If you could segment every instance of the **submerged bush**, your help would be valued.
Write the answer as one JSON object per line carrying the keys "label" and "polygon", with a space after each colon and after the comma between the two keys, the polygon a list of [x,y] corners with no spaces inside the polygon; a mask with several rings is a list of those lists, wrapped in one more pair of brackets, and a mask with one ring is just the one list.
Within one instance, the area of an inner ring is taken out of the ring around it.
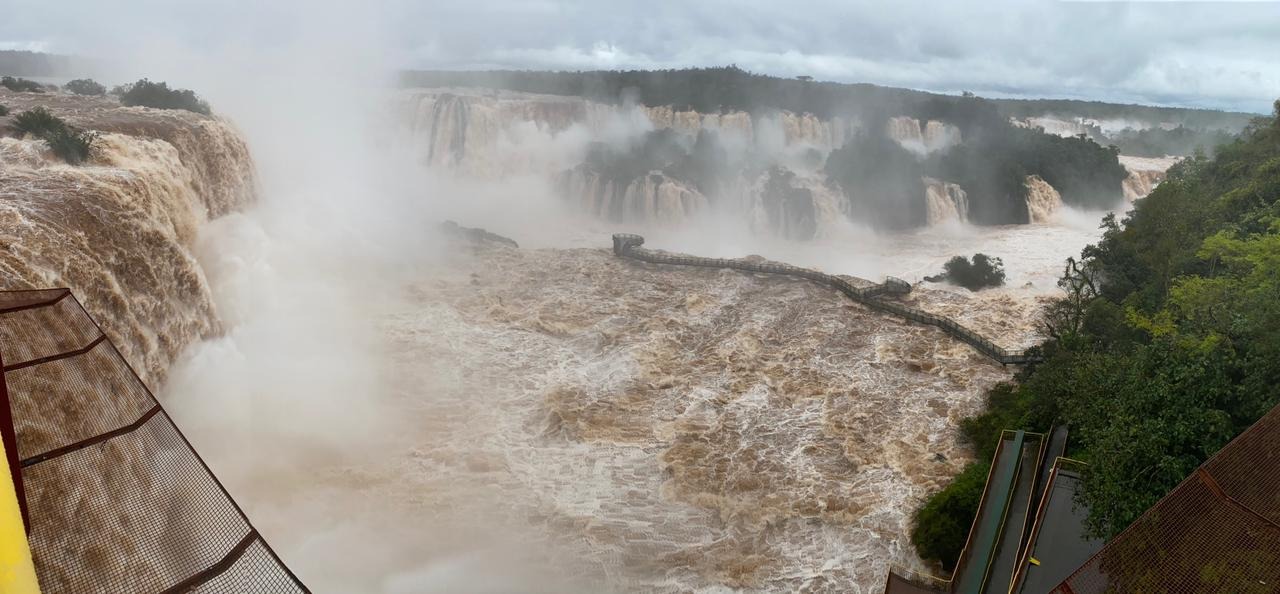
{"label": "submerged bush", "polygon": [[0,117],[3,117],[8,115],[9,114],[9,110],[7,106],[1,105],[0,106]]}
{"label": "submerged bush", "polygon": [[41,106],[23,112],[14,117],[13,126],[20,132],[43,138],[46,135],[65,128],[65,122],[51,113],[45,108]]}
{"label": "submerged bush", "polygon": [[125,88],[121,88],[121,104],[128,106],[141,106],[164,109],[180,109],[207,115],[211,113],[208,104],[199,98],[193,91],[185,89],[170,89],[166,82],[152,82],[146,79],[142,79]]}
{"label": "submerged bush", "polygon": [[93,150],[93,144],[97,137],[97,132],[79,130],[71,127],[65,127],[42,137],[55,155],[72,165],[78,165],[89,159]]}
{"label": "submerged bush", "polygon": [[12,91],[19,92],[44,92],[44,86],[37,82],[28,79],[16,78],[9,76],[0,77],[0,85]]}
{"label": "submerged bush", "polygon": [[78,165],[89,159],[93,150],[93,144],[97,137],[97,132],[83,131],[69,125],[43,107],[37,107],[18,114],[14,119],[14,125],[19,131],[42,139],[54,154],[69,164]]}
{"label": "submerged bush", "polygon": [[942,274],[924,278],[930,282],[939,282],[945,280],[973,291],[988,287],[1000,286],[1004,284],[1005,276],[1001,259],[978,253],[970,259],[963,256],[955,256],[946,263]]}
{"label": "submerged bush", "polygon": [[65,89],[77,95],[101,96],[106,93],[106,88],[101,84],[89,79],[77,79],[66,83]]}

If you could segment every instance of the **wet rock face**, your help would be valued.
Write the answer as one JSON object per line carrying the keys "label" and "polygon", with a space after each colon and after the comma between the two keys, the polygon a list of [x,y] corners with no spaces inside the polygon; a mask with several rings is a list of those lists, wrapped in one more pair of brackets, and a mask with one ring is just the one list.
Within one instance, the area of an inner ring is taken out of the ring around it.
{"label": "wet rock face", "polygon": [[815,206],[813,193],[810,189],[794,186],[795,173],[781,167],[772,167],[766,174],[762,199],[765,208],[769,215],[769,220],[774,233],[784,238],[798,240],[809,240],[815,237],[818,227],[818,216]]}
{"label": "wet rock face", "polygon": [[510,238],[479,228],[472,228],[460,226],[454,221],[446,221],[439,226],[445,234],[458,239],[462,239],[478,245],[489,244],[497,244],[513,248],[519,248],[518,243]]}
{"label": "wet rock face", "polygon": [[205,275],[194,257],[195,240],[201,224],[249,205],[255,197],[254,170],[246,144],[237,131],[225,120],[184,111],[121,107],[113,98],[53,94],[14,94],[0,91],[0,100],[16,113],[42,105],[74,126],[101,132],[92,159],[80,167],[68,166],[50,153],[41,140],[0,136],[0,245],[0,286],[7,288],[70,287],[147,382],[157,386],[178,353],[189,343],[221,330]]}

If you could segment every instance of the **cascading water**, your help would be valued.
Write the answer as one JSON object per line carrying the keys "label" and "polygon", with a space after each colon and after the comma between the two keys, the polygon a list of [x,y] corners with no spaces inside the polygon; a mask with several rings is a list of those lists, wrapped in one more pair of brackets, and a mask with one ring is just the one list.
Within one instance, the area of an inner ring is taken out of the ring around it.
{"label": "cascading water", "polygon": [[581,211],[603,220],[621,223],[645,223],[680,224],[700,213],[704,213],[710,208],[710,201],[696,188],[656,170],[630,180],[614,181],[582,165],[562,173],[557,180],[557,187],[562,195],[569,197]]}
{"label": "cascading water", "polygon": [[963,223],[968,222],[968,216],[969,206],[966,192],[957,184],[945,182],[931,178],[923,178],[927,208],[928,224],[932,226],[953,221]]}
{"label": "cascading water", "polygon": [[919,120],[905,116],[897,116],[889,119],[886,125],[886,134],[904,147],[920,155],[925,155],[958,144],[961,140],[960,130],[954,126],[942,122],[931,120],[922,124]]}
{"label": "cascading water", "polygon": [[1165,178],[1167,170],[1181,159],[1176,157],[1162,157],[1146,158],[1121,155],[1118,159],[1128,172],[1128,176],[1122,183],[1123,192],[1127,202],[1132,202],[1147,195]]}
{"label": "cascading water", "polygon": [[[379,287],[406,299],[389,313],[360,302],[379,330],[371,347],[393,392],[391,445],[364,459],[346,450],[315,455],[316,473],[289,470],[286,487],[248,479],[267,528],[283,534],[286,551],[319,591],[450,591],[439,567],[463,567],[464,582],[527,562],[540,579],[587,583],[582,591],[876,591],[889,561],[920,567],[907,541],[912,512],[927,494],[943,485],[973,456],[960,441],[955,421],[980,409],[984,390],[1010,373],[933,329],[874,314],[810,283],[716,271],[677,270],[621,263],[605,249],[514,249],[501,244],[447,248],[406,287]],[[205,220],[242,207],[252,197],[252,165],[236,132],[218,120],[187,114],[105,107],[73,114],[80,126],[117,129],[102,138],[102,154],[85,168],[54,162],[34,140],[0,139],[0,215],[7,252],[0,260],[9,286],[71,284],[157,383],[180,345],[216,331],[217,313],[190,244]],[[927,233],[879,238],[839,233],[847,201],[814,171],[800,168],[758,175],[730,191],[768,236],[815,239],[818,243],[778,242],[799,250],[795,262],[848,272],[862,256],[882,258],[871,267],[910,278],[935,272],[947,255],[977,251],[1010,256],[1011,283],[1026,280],[1030,267],[1050,275],[1090,236],[1059,227],[1003,229],[956,239]],[[557,99],[536,105],[455,96],[409,110],[429,162],[475,173],[540,169],[560,156],[521,157],[524,140],[592,131],[605,137],[611,120]],[[581,171],[561,178],[593,213],[619,212],[638,220],[679,221],[716,206],[686,183],[652,171],[619,185]],[[910,298],[918,307],[954,315],[1011,347],[1035,340],[1038,297],[1011,287],[970,296],[920,287]],[[823,139],[823,130],[799,120],[759,121],[730,114],[699,118],[782,138]],[[968,201],[955,183],[924,181],[932,222],[965,219]],[[342,563],[354,541],[365,555],[358,564]],[[300,400],[309,420],[317,418],[313,401]],[[192,365],[222,371],[215,357]],[[209,350],[226,353],[226,343],[211,340]],[[766,191],[775,175],[786,182]],[[220,282],[246,282],[229,273]]]}
{"label": "cascading water", "polygon": [[1052,221],[1056,213],[1064,206],[1059,192],[1037,175],[1027,176],[1024,183],[1027,191],[1026,202],[1030,223],[1047,223]]}
{"label": "cascading water", "polygon": [[0,241],[6,248],[0,255],[0,280],[5,288],[71,287],[145,379],[155,384],[162,380],[171,361],[190,343],[219,330],[219,322],[205,277],[192,252],[198,229],[208,219],[226,214],[250,203],[254,195],[252,162],[241,136],[224,121],[187,112],[161,112],[136,108],[122,108],[105,100],[60,96],[35,99],[28,95],[11,95],[4,100],[15,112],[42,104],[75,125],[104,132],[96,142],[96,153],[89,163],[74,168],[61,162],[37,139],[0,138]]}
{"label": "cascading water", "polygon": [[830,187],[814,174],[796,173],[781,167],[774,167],[760,175],[749,185],[737,191],[744,199],[743,209],[750,213],[751,227],[757,232],[787,239],[804,241],[830,236],[845,218],[848,211],[848,200],[838,189]]}

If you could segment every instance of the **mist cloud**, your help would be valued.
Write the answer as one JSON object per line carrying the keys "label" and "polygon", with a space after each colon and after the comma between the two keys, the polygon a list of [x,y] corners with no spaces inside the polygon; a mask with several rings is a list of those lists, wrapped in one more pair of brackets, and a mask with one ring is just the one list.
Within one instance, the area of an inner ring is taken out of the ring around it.
{"label": "mist cloud", "polygon": [[[815,0],[782,4],[760,0],[687,2],[547,0],[476,0],[465,2],[386,0],[362,4],[359,11],[386,23],[385,41],[396,65],[409,68],[487,68],[552,69],[666,68],[734,64],[753,71],[782,76],[808,75],[825,80],[874,83],[947,92],[974,91],[985,95],[1028,97],[1048,96],[1265,111],[1280,93],[1280,35],[1280,2],[1070,2],[1007,0],[936,2],[917,0],[894,2]],[[100,53],[104,47],[127,48],[134,34],[168,38],[175,47],[271,46],[278,36],[288,37],[300,22],[336,13],[331,3],[174,3],[135,0],[130,8],[84,0],[55,3],[15,0],[0,23],[0,47],[34,47],[65,53]],[[331,43],[358,53],[358,35],[344,36],[339,29]],[[219,34],[230,29],[239,32],[234,38]]]}

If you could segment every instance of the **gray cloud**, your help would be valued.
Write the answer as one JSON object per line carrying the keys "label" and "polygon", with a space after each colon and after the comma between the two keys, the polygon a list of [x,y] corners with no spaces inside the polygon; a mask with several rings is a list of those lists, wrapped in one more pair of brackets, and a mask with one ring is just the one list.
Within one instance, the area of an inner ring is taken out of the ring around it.
{"label": "gray cloud", "polygon": [[[424,68],[524,68],[535,69],[662,68],[735,64],[752,71],[783,76],[809,75],[828,80],[873,83],[950,92],[965,90],[1004,96],[1048,96],[1268,111],[1280,88],[1280,2],[1062,2],[1042,0],[934,1],[813,0],[789,3],[755,0],[650,1],[484,0],[414,2],[393,0],[361,4],[384,32],[387,54],[397,66]],[[80,0],[55,3],[15,0],[0,25],[0,44],[96,54],[144,43],[152,36],[162,36],[167,44],[192,48],[271,44],[274,36],[287,35],[297,22],[325,16],[326,4],[241,2],[176,3],[147,0],[118,4]],[[338,45],[364,37],[331,40]]]}

